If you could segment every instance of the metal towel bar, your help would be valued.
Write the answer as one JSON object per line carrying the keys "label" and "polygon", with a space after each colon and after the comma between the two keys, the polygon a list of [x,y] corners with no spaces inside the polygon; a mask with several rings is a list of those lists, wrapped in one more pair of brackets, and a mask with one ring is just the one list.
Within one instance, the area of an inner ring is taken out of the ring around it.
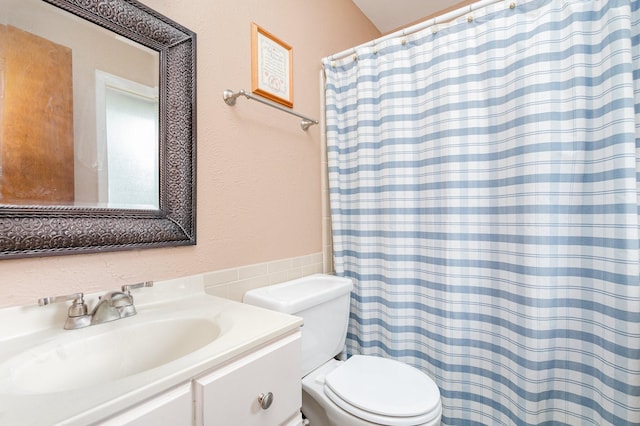
{"label": "metal towel bar", "polygon": [[249,99],[254,100],[277,109],[295,116],[301,119],[300,127],[306,132],[310,126],[319,124],[318,120],[312,119],[296,112],[285,108],[261,98],[248,93],[242,89],[235,93],[228,89],[223,92],[223,98],[226,104],[230,106],[235,105],[237,97],[243,96]]}

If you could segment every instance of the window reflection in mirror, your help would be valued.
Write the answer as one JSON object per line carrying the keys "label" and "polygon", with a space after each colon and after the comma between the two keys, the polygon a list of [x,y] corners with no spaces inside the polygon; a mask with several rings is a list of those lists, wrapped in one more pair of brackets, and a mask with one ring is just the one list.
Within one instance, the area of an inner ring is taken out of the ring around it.
{"label": "window reflection in mirror", "polygon": [[102,159],[98,166],[99,202],[113,208],[127,208],[127,206],[137,206],[142,209],[157,209],[159,197],[158,153],[158,87],[150,87],[103,72],[96,71],[96,113],[98,158]]}
{"label": "window reflection in mirror", "polygon": [[40,0],[0,0],[0,162],[0,205],[68,205],[90,207],[157,209],[159,204],[158,99],[159,57],[157,52],[124,38]]}

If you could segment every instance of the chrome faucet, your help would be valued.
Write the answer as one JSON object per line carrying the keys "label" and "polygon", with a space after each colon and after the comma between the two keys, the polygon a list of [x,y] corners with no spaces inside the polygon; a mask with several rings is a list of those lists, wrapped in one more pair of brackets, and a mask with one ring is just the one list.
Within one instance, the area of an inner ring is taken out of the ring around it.
{"label": "chrome faucet", "polygon": [[90,315],[90,325],[95,325],[120,319],[134,315],[137,313],[133,302],[133,298],[128,292],[126,293],[119,291],[110,291],[99,297],[99,300]]}
{"label": "chrome faucet", "polygon": [[110,291],[99,297],[99,301],[89,314],[87,305],[84,300],[84,294],[80,292],[62,296],[42,298],[38,300],[40,306],[72,300],[64,327],[66,330],[76,329],[112,321],[135,315],[137,312],[134,303],[133,297],[130,292],[133,289],[153,286],[153,282],[149,281],[135,284],[122,286],[122,291]]}

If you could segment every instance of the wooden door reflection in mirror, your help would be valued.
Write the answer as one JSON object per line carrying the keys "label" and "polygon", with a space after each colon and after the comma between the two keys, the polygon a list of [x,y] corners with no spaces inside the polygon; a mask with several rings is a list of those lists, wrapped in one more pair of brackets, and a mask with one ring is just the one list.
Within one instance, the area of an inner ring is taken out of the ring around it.
{"label": "wooden door reflection in mirror", "polygon": [[4,94],[1,108],[0,129],[0,202],[4,204],[51,204],[72,205],[74,200],[74,153],[73,120],[72,53],[69,48],[9,25],[0,25],[0,55],[4,60],[0,62],[0,75],[4,75]]}

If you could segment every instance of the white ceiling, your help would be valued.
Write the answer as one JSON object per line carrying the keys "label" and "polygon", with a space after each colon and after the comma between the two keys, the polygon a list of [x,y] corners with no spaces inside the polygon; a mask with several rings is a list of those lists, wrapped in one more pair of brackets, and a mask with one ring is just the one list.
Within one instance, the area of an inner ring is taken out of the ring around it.
{"label": "white ceiling", "polygon": [[383,34],[406,26],[437,12],[451,7],[461,2],[461,0],[352,0],[362,11],[378,29]]}

